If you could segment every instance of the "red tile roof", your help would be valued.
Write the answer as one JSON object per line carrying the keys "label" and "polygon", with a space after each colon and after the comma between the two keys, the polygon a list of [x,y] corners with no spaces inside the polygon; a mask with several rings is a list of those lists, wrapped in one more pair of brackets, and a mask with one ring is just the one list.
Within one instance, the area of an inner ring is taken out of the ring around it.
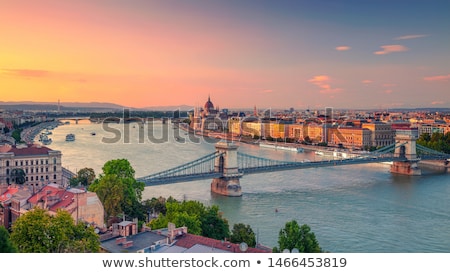
{"label": "red tile roof", "polygon": [[59,188],[52,186],[48,185],[43,188],[37,193],[29,198],[28,202],[35,205],[40,201],[46,201],[51,199],[56,198],[57,201],[52,206],[48,208],[51,211],[55,211],[59,208],[65,208],[74,202],[74,198],[75,194],[64,189]]}
{"label": "red tile roof", "polygon": [[1,145],[0,148],[0,153],[7,153],[12,152],[16,156],[37,155],[47,155],[50,150],[51,152],[51,149],[45,146],[43,146],[35,144],[27,144],[26,147],[21,148],[16,146],[8,145]]}
{"label": "red tile roof", "polygon": [[0,202],[4,202],[9,200],[19,189],[15,187],[9,187],[7,191],[0,195]]}
{"label": "red tile roof", "polygon": [[[186,248],[190,248],[197,244],[206,246],[214,248],[220,249],[231,252],[235,252],[242,253],[239,248],[239,244],[229,242],[225,242],[218,240],[197,235],[187,233],[177,239],[175,245]],[[270,253],[271,251],[263,249],[249,247],[245,253]]]}

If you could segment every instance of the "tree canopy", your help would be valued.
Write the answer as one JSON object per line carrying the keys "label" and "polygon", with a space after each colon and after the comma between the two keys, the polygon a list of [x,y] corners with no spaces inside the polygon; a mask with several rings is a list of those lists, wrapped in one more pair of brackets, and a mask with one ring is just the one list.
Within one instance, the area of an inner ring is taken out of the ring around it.
{"label": "tree canopy", "polygon": [[11,175],[12,181],[16,183],[17,184],[24,184],[26,179],[26,175],[24,170],[20,168],[15,168],[11,170]]}
{"label": "tree canopy", "polygon": [[170,199],[165,203],[166,209],[166,213],[160,213],[158,218],[152,220],[149,224],[152,229],[166,228],[169,222],[174,223],[177,227],[186,226],[189,233],[216,239],[222,239],[229,238],[230,235],[228,222],[225,218],[224,219],[219,211],[218,206],[207,207],[198,201],[187,201],[179,202],[174,199]]}
{"label": "tree canopy", "polygon": [[427,133],[422,134],[417,140],[417,144],[442,152],[446,153],[450,153],[450,131],[445,134],[437,132],[435,132],[431,134],[431,135]]}
{"label": "tree canopy", "polygon": [[321,249],[315,235],[311,230],[309,226],[305,224],[301,226],[294,220],[286,223],[284,228],[279,231],[278,246],[273,248],[273,252],[281,252],[286,249],[290,251],[295,248],[299,250],[299,252],[304,253],[317,253],[321,252]]}
{"label": "tree canopy", "polygon": [[13,253],[17,252],[17,249],[13,244],[10,239],[10,235],[8,231],[5,227],[1,226],[0,227],[0,253]]}
{"label": "tree canopy", "polygon": [[93,183],[96,177],[95,172],[92,168],[86,168],[88,167],[84,168],[83,168],[78,171],[76,176],[72,178],[70,182],[71,186],[75,186],[73,187],[80,185],[84,186],[88,186]]}
{"label": "tree canopy", "polygon": [[232,233],[231,234],[230,241],[234,243],[240,243],[244,242],[250,247],[255,247],[256,245],[256,236],[250,225],[246,225],[242,223],[238,223],[233,225]]}
{"label": "tree canopy", "polygon": [[127,159],[114,159],[105,163],[102,169],[103,173],[99,175],[99,179],[95,180],[89,187],[90,191],[96,192],[99,198],[103,204],[105,209],[105,216],[108,221],[110,217],[114,217],[121,213],[123,213],[129,217],[133,218],[137,217],[141,220],[145,219],[145,214],[141,203],[142,193],[145,187],[145,183],[136,181],[134,176],[135,172]]}
{"label": "tree canopy", "polygon": [[75,224],[73,219],[67,211],[62,210],[58,210],[56,215],[52,216],[46,210],[39,208],[35,208],[18,218],[12,227],[11,240],[18,247],[18,252],[37,253],[57,253],[70,252],[75,253],[98,252],[100,248],[100,242],[98,236],[95,232],[93,227],[86,227],[84,223]]}

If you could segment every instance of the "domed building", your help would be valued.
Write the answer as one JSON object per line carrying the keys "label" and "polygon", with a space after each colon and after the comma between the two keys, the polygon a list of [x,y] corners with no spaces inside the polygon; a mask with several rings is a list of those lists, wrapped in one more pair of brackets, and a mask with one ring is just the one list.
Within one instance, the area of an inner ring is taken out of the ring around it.
{"label": "domed building", "polygon": [[210,96],[208,96],[208,100],[209,101],[205,102],[204,109],[207,113],[212,113],[210,112],[215,110],[214,107],[214,106],[210,99]]}
{"label": "domed building", "polygon": [[205,103],[203,108],[197,106],[194,110],[194,114],[191,120],[191,126],[194,130],[199,131],[214,131],[223,130],[228,122],[222,120],[223,116],[219,114],[219,109],[214,107],[215,106],[208,95],[208,99]]}

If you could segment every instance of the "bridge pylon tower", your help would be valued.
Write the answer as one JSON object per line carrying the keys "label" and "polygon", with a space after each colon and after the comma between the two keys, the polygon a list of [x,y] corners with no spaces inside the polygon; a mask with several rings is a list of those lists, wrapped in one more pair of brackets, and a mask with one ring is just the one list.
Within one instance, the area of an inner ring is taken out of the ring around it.
{"label": "bridge pylon tower", "polygon": [[233,196],[237,197],[242,195],[241,187],[240,182],[240,177],[242,177],[242,173],[239,172],[238,165],[238,156],[237,152],[238,146],[233,143],[228,141],[223,140],[215,144],[216,151],[218,152],[219,156],[216,157],[214,166],[216,172],[223,174],[217,178],[213,178],[211,185],[211,191],[218,194],[228,196]]}
{"label": "bridge pylon tower", "polygon": [[421,175],[421,171],[418,167],[417,163],[421,159],[417,157],[416,146],[417,135],[416,137],[417,130],[409,130],[401,130],[397,131],[395,138],[395,146],[394,157],[399,159],[399,161],[394,161],[391,167],[390,172],[395,173],[409,175]]}

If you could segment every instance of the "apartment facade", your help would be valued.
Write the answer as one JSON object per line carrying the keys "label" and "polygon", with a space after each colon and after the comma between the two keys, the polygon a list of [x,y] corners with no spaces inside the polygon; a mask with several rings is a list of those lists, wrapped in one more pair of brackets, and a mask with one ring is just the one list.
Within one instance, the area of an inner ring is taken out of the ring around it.
{"label": "apartment facade", "polygon": [[5,144],[0,146],[0,183],[10,184],[15,183],[18,178],[17,174],[17,170],[22,170],[25,175],[25,185],[34,186],[39,189],[45,185],[51,183],[62,185],[62,166],[61,159],[62,155],[60,151],[53,150],[45,146],[37,144],[25,144],[13,145]]}

